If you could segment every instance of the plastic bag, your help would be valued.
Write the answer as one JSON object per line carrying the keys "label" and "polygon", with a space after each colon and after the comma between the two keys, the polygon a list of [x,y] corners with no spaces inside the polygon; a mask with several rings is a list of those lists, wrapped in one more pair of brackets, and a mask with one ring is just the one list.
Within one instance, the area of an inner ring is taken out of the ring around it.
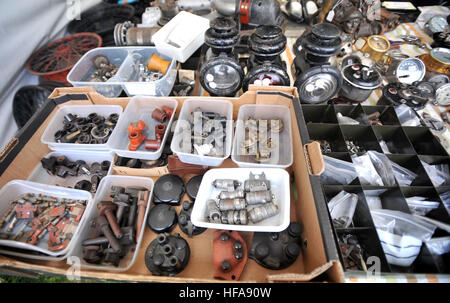
{"label": "plastic bag", "polygon": [[344,116],[340,113],[337,113],[337,119],[339,124],[348,125],[359,125],[360,123],[360,122],[356,120],[346,116]]}
{"label": "plastic bag", "polygon": [[324,155],[323,157],[325,164],[325,169],[321,176],[321,181],[325,184],[344,184],[342,185],[350,184],[358,176],[355,170],[353,163],[341,160]]}
{"label": "plastic bag", "polygon": [[383,153],[387,154],[391,154],[391,152],[390,152],[388,147],[385,141],[384,140],[380,140],[379,143],[380,146],[383,152]]}
{"label": "plastic bag", "polygon": [[439,228],[449,233],[450,233],[450,224],[443,223],[443,222],[432,219],[428,217],[416,215],[413,216],[417,218],[417,219],[423,222],[431,225],[435,227],[435,228]]}
{"label": "plastic bag", "polygon": [[432,238],[431,240],[425,241],[425,244],[432,255],[442,255],[450,252],[450,236],[445,236],[447,237]]}
{"label": "plastic bag", "polygon": [[401,266],[410,266],[415,260],[420,252],[423,241],[430,240],[436,228],[435,226],[417,218],[415,216],[398,211],[383,209],[370,211],[388,262],[391,264]]}
{"label": "plastic bag", "polygon": [[413,214],[424,216],[425,215],[432,210],[438,208],[440,203],[435,201],[431,201],[425,200],[428,198],[417,196],[412,197],[406,198],[406,201],[410,210]]}
{"label": "plastic bag", "polygon": [[443,193],[440,196],[441,200],[442,200],[445,207],[450,214],[450,191],[448,191]]}
{"label": "plastic bag", "polygon": [[431,165],[423,161],[421,161],[422,164],[427,173],[431,180],[434,186],[437,187],[442,185],[450,180],[450,176],[448,172],[448,165]]}
{"label": "plastic bag", "polygon": [[403,104],[396,107],[395,108],[396,113],[402,126],[418,126],[422,125],[420,120],[415,113],[413,109],[412,109],[408,106],[404,104]]}
{"label": "plastic bag", "polygon": [[395,177],[397,181],[400,186],[410,186],[412,182],[416,179],[417,175],[413,172],[407,169],[392,161],[391,162]]}
{"label": "plastic bag", "polygon": [[331,217],[332,217],[335,227],[344,228],[349,227],[352,221],[358,200],[358,196],[355,194],[342,191],[331,199],[328,205]]}
{"label": "plastic bag", "polygon": [[383,182],[381,178],[378,174],[373,164],[369,155],[366,154],[361,156],[355,156],[357,155],[352,156],[352,161],[359,178],[361,184],[366,185],[383,186]]}
{"label": "plastic bag", "polygon": [[391,162],[387,156],[381,153],[374,151],[368,151],[367,154],[369,155],[372,162],[378,174],[381,178],[383,182],[384,186],[395,186],[396,184],[392,166]]}

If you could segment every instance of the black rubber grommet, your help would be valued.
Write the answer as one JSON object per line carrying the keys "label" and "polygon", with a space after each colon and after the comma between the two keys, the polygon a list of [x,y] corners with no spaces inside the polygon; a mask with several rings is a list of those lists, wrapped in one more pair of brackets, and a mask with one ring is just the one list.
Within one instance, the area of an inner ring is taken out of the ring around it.
{"label": "black rubber grommet", "polygon": [[164,232],[168,232],[173,229],[177,222],[178,217],[176,212],[170,205],[166,204],[158,204],[153,207],[150,211],[147,223],[150,229],[154,231],[159,233]]}
{"label": "black rubber grommet", "polygon": [[75,184],[74,188],[76,189],[88,191],[91,191],[92,187],[92,183],[86,180],[82,180]]}
{"label": "black rubber grommet", "polygon": [[154,203],[167,203],[177,205],[180,203],[181,198],[185,191],[183,180],[179,176],[171,174],[169,174],[161,177],[157,180],[154,186]]}
{"label": "black rubber grommet", "polygon": [[204,175],[193,176],[187,183],[186,186],[186,192],[192,201],[195,201],[203,176]]}

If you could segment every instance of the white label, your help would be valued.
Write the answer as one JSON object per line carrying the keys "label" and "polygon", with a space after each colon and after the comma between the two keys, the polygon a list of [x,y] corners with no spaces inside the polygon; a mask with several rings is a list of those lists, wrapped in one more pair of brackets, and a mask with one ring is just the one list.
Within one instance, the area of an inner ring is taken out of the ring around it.
{"label": "white label", "polygon": [[125,86],[127,90],[130,95],[150,95],[152,96],[156,95],[156,86],[154,82],[141,82],[139,83],[129,83],[125,84]]}
{"label": "white label", "polygon": [[416,10],[415,6],[410,2],[401,2],[387,1],[382,3],[382,6],[386,8],[387,9],[401,9],[412,10]]}
{"label": "white label", "polygon": [[334,10],[331,10],[328,14],[326,18],[326,19],[328,22],[332,22],[333,19],[335,14]]}

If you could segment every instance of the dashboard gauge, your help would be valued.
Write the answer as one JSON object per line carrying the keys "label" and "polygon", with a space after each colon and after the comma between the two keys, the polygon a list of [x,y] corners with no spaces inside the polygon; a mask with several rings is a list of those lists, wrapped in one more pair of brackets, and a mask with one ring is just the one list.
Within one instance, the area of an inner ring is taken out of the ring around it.
{"label": "dashboard gauge", "polygon": [[371,58],[377,62],[381,60],[384,55],[390,48],[390,44],[389,40],[385,37],[380,35],[372,35],[367,38],[367,42],[365,44],[361,49],[364,53],[365,52],[369,53]]}
{"label": "dashboard gauge", "polygon": [[412,84],[414,82],[422,80],[426,72],[425,64],[421,60],[417,58],[408,58],[399,62],[395,72],[395,75],[399,82],[408,84]]}
{"label": "dashboard gauge", "polygon": [[436,92],[436,102],[440,105],[446,106],[450,105],[450,83],[449,83],[440,87]]}
{"label": "dashboard gauge", "polygon": [[436,72],[445,74],[450,76],[450,49],[446,48],[438,47],[431,50],[429,54],[425,54],[418,56],[425,64],[427,71],[432,72]]}
{"label": "dashboard gauge", "polygon": [[427,75],[426,76],[427,81],[431,82],[435,84],[436,89],[448,83],[450,83],[450,77],[446,75],[441,73],[432,72]]}
{"label": "dashboard gauge", "polygon": [[441,16],[433,16],[425,25],[425,29],[430,36],[431,36],[435,33],[440,32],[442,32],[447,28],[448,24],[447,19]]}

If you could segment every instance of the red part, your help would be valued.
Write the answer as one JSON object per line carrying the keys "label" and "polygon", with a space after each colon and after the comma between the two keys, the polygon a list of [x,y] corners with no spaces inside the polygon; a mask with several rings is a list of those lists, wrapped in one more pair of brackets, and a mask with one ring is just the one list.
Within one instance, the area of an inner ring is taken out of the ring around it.
{"label": "red part", "polygon": [[128,128],[129,136],[128,136],[130,143],[128,147],[129,151],[136,151],[140,144],[145,140],[146,136],[142,134],[142,133],[145,128],[146,124],[141,120],[140,120],[136,123],[130,123]]}
{"label": "red part", "polygon": [[84,54],[90,50],[102,46],[102,39],[98,34],[92,33],[78,33],[73,35],[67,36],[49,43],[33,53],[26,63],[27,70],[32,74],[40,76],[43,80],[61,82],[59,83],[68,84],[66,77],[72,68]]}
{"label": "red part", "polygon": [[239,13],[240,23],[243,24],[249,24],[251,0],[242,0],[240,3]]}
{"label": "red part", "polygon": [[165,122],[167,120],[168,116],[166,112],[158,108],[156,108],[152,113],[152,118],[161,123]]}
{"label": "red part", "polygon": [[[222,279],[226,280],[233,281],[239,280],[242,273],[247,262],[248,258],[247,246],[245,242],[238,232],[236,231],[216,230],[213,235],[213,256],[214,278],[218,279]],[[242,246],[242,259],[235,259],[235,254],[234,243],[237,241],[241,242]],[[222,268],[222,263],[227,260],[230,266],[229,270],[225,271]],[[224,241],[221,239],[221,235],[225,232],[228,236],[228,240]]]}
{"label": "red part", "polygon": [[30,203],[27,203],[23,204],[18,204],[15,208],[15,210],[17,214],[18,219],[27,219],[34,218],[36,212],[38,207],[37,206]]}
{"label": "red part", "polygon": [[163,107],[162,105],[162,110],[166,113],[169,119],[170,119],[174,111],[174,108],[170,108],[170,107],[164,105]]}

